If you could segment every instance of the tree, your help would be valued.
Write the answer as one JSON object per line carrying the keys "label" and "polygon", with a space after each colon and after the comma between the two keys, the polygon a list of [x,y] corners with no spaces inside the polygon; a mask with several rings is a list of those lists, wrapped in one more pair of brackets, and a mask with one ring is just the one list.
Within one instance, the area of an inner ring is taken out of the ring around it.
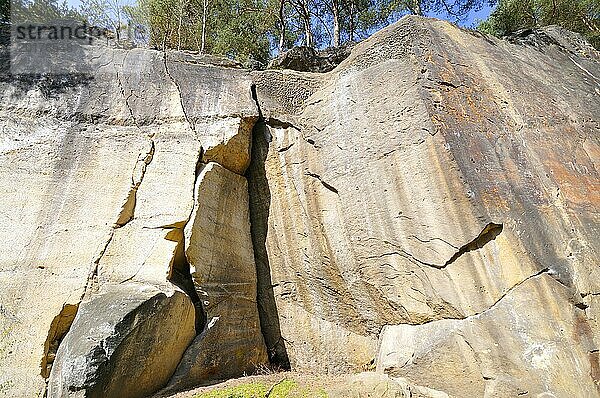
{"label": "tree", "polygon": [[276,34],[277,14],[274,10],[278,3],[273,0],[139,0],[137,5],[128,11],[128,15],[139,15],[148,27],[149,35],[149,46],[160,49],[171,48],[183,50],[194,50],[203,53],[224,55],[241,61],[266,63],[270,55],[271,39]]}
{"label": "tree", "polygon": [[212,0],[214,5],[212,11],[208,14],[207,27],[207,43],[210,53],[223,55],[240,60],[244,62],[266,64],[270,56],[271,43],[269,38],[274,37],[277,14],[268,8],[273,4],[258,0]]}
{"label": "tree", "polygon": [[491,15],[488,20],[479,25],[478,30],[498,36],[505,36],[522,29],[537,28],[555,24],[572,31],[580,33],[586,37],[595,48],[600,48],[600,0],[500,0],[497,8]]}
{"label": "tree", "polygon": [[[57,0],[14,0],[10,2],[10,17],[11,22],[31,22],[38,23],[51,21],[61,19],[83,20],[83,16],[76,10],[70,7],[65,0],[61,2]],[[5,7],[9,7],[7,4]]]}
{"label": "tree", "polygon": [[331,44],[336,47],[347,41],[366,38],[376,30],[394,22],[404,15],[411,14],[423,16],[432,15],[438,16],[444,15],[455,22],[463,21],[471,11],[477,11],[486,5],[493,5],[498,0],[320,0],[319,8],[328,10],[329,14],[321,19],[331,21],[332,26],[331,31]]}
{"label": "tree", "polygon": [[317,8],[312,6],[311,0],[288,0],[292,7],[294,13],[290,18],[295,18],[301,22],[303,30],[303,37],[304,45],[308,47],[313,47],[315,43],[314,38],[313,22],[311,21],[316,14]]}
{"label": "tree", "polygon": [[406,13],[423,16],[432,15],[447,17],[455,22],[459,22],[464,20],[468,16],[470,12],[480,10],[486,5],[494,6],[498,0],[383,0],[378,8],[385,14],[395,18],[399,15]]}
{"label": "tree", "polygon": [[386,3],[382,1],[360,0],[342,0],[340,10],[341,39],[342,43],[349,41],[351,42],[365,38],[375,31],[391,22],[394,22],[399,16],[393,16],[385,9]]}
{"label": "tree", "polygon": [[[127,24],[132,31],[129,38],[133,41],[134,45],[142,46],[146,46],[150,43],[149,21],[149,17],[146,7],[142,7],[129,5],[125,5],[123,8],[123,12],[127,20]],[[143,2],[147,0],[139,0]]]}
{"label": "tree", "polygon": [[[193,49],[203,53],[223,55],[243,61],[257,61],[264,64],[274,54],[295,45],[303,45],[315,48],[340,45],[367,37],[375,31],[408,13],[423,15],[442,12],[457,20],[465,17],[468,12],[494,0],[138,0],[137,6],[126,9],[127,20],[148,26],[150,46],[157,48]],[[90,1],[120,1],[116,0],[85,0]]]}
{"label": "tree", "polygon": [[124,17],[125,19],[124,4],[121,0],[82,0],[81,5],[79,10],[85,17],[89,23],[99,27],[105,28],[115,33],[118,42],[121,38],[121,33],[124,27]]}

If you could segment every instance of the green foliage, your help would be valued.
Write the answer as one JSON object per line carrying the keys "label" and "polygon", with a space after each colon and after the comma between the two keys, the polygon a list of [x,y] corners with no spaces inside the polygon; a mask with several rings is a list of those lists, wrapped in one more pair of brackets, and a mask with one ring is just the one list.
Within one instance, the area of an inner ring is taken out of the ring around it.
{"label": "green foliage", "polygon": [[219,389],[194,395],[194,398],[263,398],[267,396],[270,398],[311,398],[316,397],[323,398],[327,398],[327,393],[321,389],[316,390],[308,387],[301,386],[294,380],[285,379],[269,386],[261,382],[244,383],[236,386]]}
{"label": "green foliage", "polygon": [[21,23],[26,22],[33,22],[37,23],[62,19],[72,19],[79,20],[83,19],[82,15],[74,9],[69,6],[66,0],[61,1],[57,0],[12,0],[10,12],[12,21],[17,21]]}
{"label": "green foliage", "polygon": [[[265,65],[273,54],[296,45],[307,45],[320,48],[366,38],[376,30],[396,20],[406,13],[424,14],[444,11],[457,20],[465,16],[468,12],[494,0],[139,0],[133,5],[122,5],[123,0],[84,0],[80,10],[90,23],[108,28],[118,34],[127,25],[135,34],[133,38],[136,44],[144,43],[159,49],[195,50],[202,53],[222,55],[244,62],[250,66]],[[56,2],[60,0],[20,0]]]}
{"label": "green foliage", "polygon": [[481,31],[498,36],[507,35],[522,29],[535,28],[551,25],[558,25],[569,30],[583,34],[596,48],[600,48],[600,0],[500,0],[497,8],[487,21],[483,22],[478,28]]}
{"label": "green foliage", "polygon": [[223,55],[243,61],[255,60],[263,63],[268,60],[270,47],[269,35],[274,29],[274,15],[268,12],[268,2],[260,0],[139,0],[136,6],[125,9],[128,18],[136,23],[149,26],[149,41],[151,46],[157,48],[169,48],[195,50],[207,53]]}
{"label": "green foliage", "polygon": [[380,4],[379,8],[381,9],[383,14],[396,18],[400,15],[408,13],[418,15],[435,15],[444,16],[452,21],[457,22],[464,20],[470,12],[480,10],[486,5],[492,6],[496,4],[498,0],[379,0]]}
{"label": "green foliage", "polygon": [[10,20],[10,2],[8,1],[1,1],[0,4],[0,23],[4,24],[9,22]]}
{"label": "green foliage", "polygon": [[268,60],[270,47],[269,36],[275,23],[273,15],[267,12],[267,4],[259,0],[239,0],[235,2],[224,0],[213,12],[212,22],[207,31],[209,33],[207,43],[212,53],[223,55],[246,62],[257,61],[265,65]]}
{"label": "green foliage", "polygon": [[261,398],[265,396],[268,391],[268,387],[261,383],[247,383],[234,387],[230,387],[199,394],[194,396],[194,398]]}
{"label": "green foliage", "polygon": [[124,28],[124,14],[123,5],[120,0],[82,0],[81,2],[80,11],[86,18],[89,23],[95,26],[106,28],[111,30],[116,33],[118,38],[120,33]]}
{"label": "green foliage", "polygon": [[[126,5],[122,7],[124,17],[127,21],[127,24],[131,31],[130,39],[137,45],[146,45],[150,42],[149,21],[148,7],[142,7],[138,5]],[[145,0],[138,0],[138,2],[143,4]]]}

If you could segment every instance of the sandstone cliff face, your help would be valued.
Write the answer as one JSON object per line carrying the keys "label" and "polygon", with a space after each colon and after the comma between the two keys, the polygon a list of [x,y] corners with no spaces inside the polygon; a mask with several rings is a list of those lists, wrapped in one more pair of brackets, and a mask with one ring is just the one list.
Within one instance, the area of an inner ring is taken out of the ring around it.
{"label": "sandstone cliff face", "polygon": [[171,391],[247,373],[268,361],[302,371],[340,373],[372,370],[453,396],[598,396],[600,369],[597,341],[600,337],[599,262],[600,56],[568,33],[552,28],[524,43],[513,44],[461,30],[445,22],[408,17],[354,47],[350,56],[331,72],[321,74],[284,71],[248,72],[230,64],[207,64],[204,58],[145,50],[88,49],[98,68],[93,78],[54,82],[25,80],[2,83],[0,150],[1,203],[0,244],[0,392],[9,396],[112,396],[143,397],[165,387]]}
{"label": "sandstone cliff face", "polygon": [[322,81],[295,113],[270,105],[277,98],[270,82],[258,75],[258,94],[264,112],[275,118],[266,129],[269,150],[260,160],[266,186],[254,193],[257,198],[269,196],[258,215],[267,221],[264,255],[256,261],[265,283],[259,293],[259,304],[278,310],[279,331],[265,335],[268,348],[277,350],[295,369],[343,372],[364,368],[375,356],[377,370],[458,396],[510,396],[548,393],[557,396],[597,396],[599,384],[595,295],[598,291],[598,160],[600,95],[598,55],[591,49],[566,42],[564,33],[550,28],[537,46],[517,46],[460,30],[444,22],[408,18],[354,47],[352,55]]}
{"label": "sandstone cliff face", "polygon": [[[188,349],[214,349],[216,343],[205,338],[216,327],[222,342],[225,334],[243,356],[234,356],[226,363],[215,357],[208,379],[204,363],[194,363],[182,370],[189,384],[199,384],[228,372],[236,374],[268,361],[255,305],[256,282],[248,213],[247,184],[243,174],[249,163],[252,126],[258,114],[250,92],[250,73],[237,69],[195,65],[192,59],[170,59],[158,51],[91,48],[98,61],[98,73],[86,82],[63,82],[63,90],[43,93],[44,83],[3,85],[2,121],[3,229],[0,329],[3,333],[2,382],[9,396],[35,396],[48,387],[48,396],[145,396],[166,385]],[[237,279],[227,273],[236,270]]]}

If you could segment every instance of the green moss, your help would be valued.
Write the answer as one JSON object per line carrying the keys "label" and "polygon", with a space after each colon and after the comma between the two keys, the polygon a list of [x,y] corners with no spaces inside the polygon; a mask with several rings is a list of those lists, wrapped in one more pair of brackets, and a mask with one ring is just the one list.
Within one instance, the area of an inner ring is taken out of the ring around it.
{"label": "green moss", "polygon": [[215,390],[195,395],[194,398],[264,398],[268,391],[268,387],[262,383],[245,383],[238,386]]}
{"label": "green moss", "polygon": [[310,398],[314,397],[327,398],[327,393],[322,389],[315,390],[307,387],[301,386],[294,380],[286,379],[270,385],[260,382],[245,383],[236,386],[219,389],[194,395],[194,398],[264,398],[268,395],[269,398]]}
{"label": "green moss", "polygon": [[296,390],[298,386],[296,382],[292,380],[285,379],[274,386],[269,397],[278,398],[288,398],[293,391]]}

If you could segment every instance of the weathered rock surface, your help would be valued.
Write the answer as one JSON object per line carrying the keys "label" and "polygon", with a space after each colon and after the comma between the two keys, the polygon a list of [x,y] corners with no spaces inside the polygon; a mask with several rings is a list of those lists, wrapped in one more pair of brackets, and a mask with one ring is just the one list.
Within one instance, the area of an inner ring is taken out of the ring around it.
{"label": "weathered rock surface", "polygon": [[278,90],[258,77],[257,96],[268,123],[264,130],[269,151],[252,150],[262,164],[250,179],[250,186],[261,184],[251,201],[258,204],[256,216],[264,226],[262,239],[256,239],[259,276],[259,307],[273,309],[263,316],[264,325],[279,329],[265,332],[267,346],[281,363],[289,360],[293,369],[341,372],[356,370],[377,356],[377,369],[456,396],[512,396],[519,393],[594,396],[599,384],[594,292],[598,291],[599,180],[598,176],[600,89],[598,54],[588,47],[569,45],[569,36],[546,44],[516,45],[462,30],[440,21],[406,18],[356,46],[350,57],[322,79],[319,87],[302,86],[310,93],[297,112],[270,111]]}
{"label": "weathered rock surface", "polygon": [[[558,303],[569,303],[568,289],[543,272],[515,287],[507,297],[485,312],[460,320],[440,320],[421,325],[407,325],[385,326],[382,332],[377,364],[379,370],[391,375],[405,377],[416,383],[442,389],[451,396],[484,396],[488,397],[541,396],[550,392],[556,396],[573,396],[592,397],[598,395],[597,386],[594,382],[584,382],[588,377],[594,380],[598,378],[596,347],[584,311],[573,311],[572,304],[562,305]],[[573,375],[580,375],[582,383],[572,383]]]}
{"label": "weathered rock surface", "polygon": [[[247,71],[187,62],[175,53],[174,60],[160,52],[136,49],[128,51],[91,47],[89,56],[98,61],[98,73],[88,80],[66,81],[62,86],[43,80],[4,82],[0,118],[2,126],[0,167],[3,181],[1,233],[4,239],[0,277],[0,328],[7,350],[2,352],[0,383],[7,395],[21,397],[42,395],[48,380],[52,396],[80,395],[85,396],[111,395],[115,384],[107,384],[108,378],[118,383],[121,396],[144,396],[166,385],[200,326],[202,305],[194,290],[184,253],[185,238],[183,232],[197,201],[194,188],[201,163],[213,160],[242,175],[249,162],[252,125],[258,114],[250,89],[251,81]],[[247,323],[233,322],[223,303],[220,322],[227,322],[232,337],[238,324],[248,336],[254,333],[257,352],[265,350],[257,321],[253,331]],[[219,244],[234,245],[239,236],[222,235]],[[239,375],[252,367],[244,362],[239,369],[231,365],[229,373]],[[234,340],[229,345],[245,351],[249,345],[237,346]],[[131,358],[147,358],[137,362],[140,366],[131,365]],[[104,308],[111,299],[118,308]],[[101,357],[97,350],[115,350]],[[78,338],[94,334],[94,341]],[[213,261],[220,262],[219,253],[213,253]],[[130,286],[128,294],[120,292],[123,286]],[[248,267],[254,269],[251,251]],[[51,372],[55,361],[60,371]],[[89,364],[76,362],[88,357]],[[239,205],[247,210],[247,200]],[[58,351],[63,340],[67,346]],[[145,365],[159,369],[146,370]]]}
{"label": "weathered rock surface", "polygon": [[600,269],[599,265],[600,55],[571,35],[553,28],[516,44],[461,30],[443,21],[408,17],[356,45],[348,57],[330,72],[321,74],[283,70],[248,72],[233,64],[185,54],[89,47],[89,58],[98,61],[93,78],[56,80],[22,79],[2,83],[0,115],[0,254],[0,393],[22,397],[43,394],[48,383],[50,396],[96,396],[112,392],[116,382],[124,396],[143,396],[166,385],[173,390],[247,373],[267,360],[299,371],[341,373],[376,368],[377,373],[356,378],[355,384],[376,391],[387,386],[403,396],[597,396],[599,392]]}
{"label": "weathered rock surface", "polygon": [[256,286],[257,282],[250,228],[247,180],[215,163],[211,162],[203,168],[199,175],[196,190],[197,202],[186,228],[186,255],[199,297],[207,303],[206,307],[209,323],[206,330],[196,338],[188,348],[167,389],[176,390],[238,376],[242,373],[251,374],[257,365],[269,363],[262,334],[256,301],[257,293]]}
{"label": "weathered rock surface", "polygon": [[[190,299],[182,292],[174,291],[170,297],[155,288],[130,284],[122,284],[104,287],[89,301],[81,303],[72,329],[61,342],[49,379],[48,397],[67,397],[71,396],[92,397],[146,397],[167,383],[184,352],[195,335],[194,320],[194,308]],[[156,322],[161,317],[167,318],[168,322]]]}
{"label": "weathered rock surface", "polygon": [[314,72],[319,73],[328,72],[332,70],[345,59],[350,55],[354,43],[350,43],[337,47],[332,47],[322,50],[316,50],[311,47],[302,46],[293,48],[279,55],[268,64],[268,69],[289,69],[302,72]]}

